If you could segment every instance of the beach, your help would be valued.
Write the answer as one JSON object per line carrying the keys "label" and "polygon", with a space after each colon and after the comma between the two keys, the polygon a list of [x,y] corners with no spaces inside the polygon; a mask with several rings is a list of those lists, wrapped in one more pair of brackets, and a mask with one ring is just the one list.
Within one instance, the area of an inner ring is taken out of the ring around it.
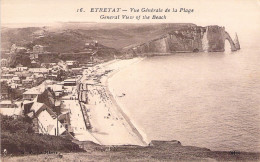
{"label": "beach", "polygon": [[115,99],[117,94],[113,94],[109,85],[109,81],[112,76],[121,70],[136,63],[140,62],[143,58],[133,58],[135,59],[121,60],[115,60],[94,66],[84,70],[83,75],[79,82],[82,86],[81,95],[81,100],[87,100],[84,102],[80,102],[82,107],[86,110],[86,120],[90,123],[91,127],[88,131],[93,138],[85,139],[92,141],[96,143],[98,140],[98,144],[107,145],[139,145],[144,146],[148,144],[144,139],[144,134],[140,132],[137,128],[133,123],[129,117],[118,104]]}

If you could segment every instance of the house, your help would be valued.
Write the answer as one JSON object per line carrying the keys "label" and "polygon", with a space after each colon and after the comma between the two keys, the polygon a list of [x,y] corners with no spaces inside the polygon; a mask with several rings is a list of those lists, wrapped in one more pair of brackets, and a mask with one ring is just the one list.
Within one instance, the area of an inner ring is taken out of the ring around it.
{"label": "house", "polygon": [[21,87],[21,85],[16,83],[11,83],[10,86],[12,89],[18,89],[16,88]]}
{"label": "house", "polygon": [[20,64],[16,66],[16,71],[18,72],[22,72],[28,70],[28,67],[24,67],[24,66]]}
{"label": "house", "polygon": [[84,49],[87,50],[92,50],[97,48],[98,46],[98,41],[96,40],[94,40],[90,42],[86,42],[85,45]]}
{"label": "house", "polygon": [[39,68],[40,66],[40,62],[39,64],[36,60],[32,60],[31,62],[31,66],[34,68]]}
{"label": "house", "polygon": [[29,77],[25,77],[27,78],[24,80],[22,80],[22,86],[25,88],[32,88],[33,86],[33,79]]}
{"label": "house", "polygon": [[59,75],[52,74],[50,74],[45,77],[49,80],[57,80],[58,76]]}
{"label": "house", "polygon": [[30,77],[31,75],[32,74],[28,72],[30,71],[25,70],[27,71],[18,71],[14,73],[16,76],[20,77],[24,77],[25,78],[26,77]]}
{"label": "house", "polygon": [[30,53],[30,58],[31,60],[38,59],[38,54]]}
{"label": "house", "polygon": [[33,53],[36,54],[40,54],[44,53],[44,47],[41,45],[37,45],[33,46]]}
{"label": "house", "polygon": [[33,47],[33,51],[30,55],[30,58],[33,59],[38,59],[39,58],[39,54],[43,54],[44,52],[44,46],[40,45],[36,45],[34,46]]}
{"label": "house", "polygon": [[77,61],[66,61],[67,67],[70,68],[75,68],[79,66],[79,62]]}
{"label": "house", "polygon": [[48,106],[43,103],[40,103],[36,101],[34,101],[30,108],[29,106],[29,111],[27,110],[28,114],[24,114],[31,118],[32,118],[33,124],[33,128],[35,132],[35,133],[51,135],[59,135],[63,134],[66,130],[64,126],[58,121],[57,116]]}
{"label": "house", "polygon": [[55,110],[55,95],[53,91],[48,87],[49,88],[46,88],[44,92],[41,94],[37,96],[35,100],[40,103],[43,103],[54,111],[56,112],[59,110]]}
{"label": "house", "polygon": [[29,71],[31,73],[35,73],[44,74],[48,74],[49,72],[50,71],[46,68],[30,68]]}
{"label": "house", "polygon": [[2,76],[1,74],[1,79],[5,79],[10,80],[14,77],[14,74],[3,74]]}
{"label": "house", "polygon": [[41,67],[46,68],[52,68],[52,67],[57,65],[57,63],[41,63]]}
{"label": "house", "polygon": [[21,106],[18,105],[18,103],[14,103],[10,101],[12,100],[2,100],[4,101],[0,101],[0,112],[2,115],[13,116],[17,116],[21,115],[22,111]]}
{"label": "house", "polygon": [[17,76],[16,76],[12,78],[13,83],[20,84],[21,82],[20,78]]}
{"label": "house", "polygon": [[81,68],[71,68],[71,72],[75,75],[81,75],[83,71],[83,69]]}
{"label": "house", "polygon": [[45,81],[45,77],[46,79],[45,74],[35,73],[31,76],[33,77],[33,81],[34,85],[38,85]]}
{"label": "house", "polygon": [[34,87],[28,90],[23,93],[23,100],[32,100],[37,97],[37,96],[41,94],[45,91],[45,87],[42,85],[38,85],[40,86]]}
{"label": "house", "polygon": [[59,97],[63,95],[64,91],[64,89],[63,85],[55,84],[54,85],[50,85],[47,87],[50,87],[55,94],[55,96]]}
{"label": "house", "polygon": [[62,112],[58,119],[63,125],[68,132],[73,132],[73,129],[71,127],[70,115],[70,111],[66,111]]}

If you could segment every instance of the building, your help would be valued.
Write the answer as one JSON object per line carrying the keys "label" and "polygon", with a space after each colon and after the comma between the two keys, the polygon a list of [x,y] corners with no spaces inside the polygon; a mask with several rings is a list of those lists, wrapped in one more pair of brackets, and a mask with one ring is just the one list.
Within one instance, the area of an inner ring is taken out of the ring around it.
{"label": "building", "polygon": [[34,46],[33,47],[33,51],[30,55],[30,58],[33,59],[38,59],[39,58],[39,54],[43,54],[44,52],[44,47],[41,45],[36,45]]}
{"label": "building", "polygon": [[66,86],[76,86],[77,81],[75,80],[77,79],[67,79],[63,81],[63,85]]}
{"label": "building", "polygon": [[28,70],[28,67],[24,67],[23,65],[19,64],[16,66],[16,71],[18,72],[22,72]]}
{"label": "building", "polygon": [[90,50],[91,51],[98,48],[98,41],[96,40],[94,40],[90,42],[86,42],[85,44],[85,48],[83,49],[87,50]]}
{"label": "building", "polygon": [[49,70],[46,68],[31,68],[30,67],[29,72],[34,73],[45,74],[49,73]]}
{"label": "building", "polygon": [[3,74],[5,75],[1,75],[1,79],[10,80],[14,77],[14,74]]}
{"label": "building", "polygon": [[41,45],[37,45],[33,46],[33,53],[36,54],[40,54],[44,53],[44,47]]}
{"label": "building", "polygon": [[55,84],[54,85],[50,85],[47,87],[50,87],[53,92],[54,92],[56,97],[59,97],[63,95],[64,93],[64,86],[63,85]]}
{"label": "building", "polygon": [[23,100],[31,100],[35,99],[38,95],[42,94],[45,90],[45,87],[41,85],[40,86],[34,87],[28,90],[23,93]]}
{"label": "building", "polygon": [[32,76],[31,72],[30,74],[28,70],[25,71],[20,71],[14,72],[15,75],[19,77],[24,78]]}
{"label": "building", "polygon": [[45,77],[49,80],[57,80],[58,75],[52,74],[50,74]]}
{"label": "building", "polygon": [[0,101],[0,112],[2,115],[13,116],[17,116],[21,115],[22,111],[21,106],[18,105],[18,103],[14,103],[9,100],[2,100],[4,101]]}
{"label": "building", "polygon": [[29,77],[26,77],[26,79],[22,80],[22,86],[25,88],[32,88],[33,87],[33,83],[34,83],[33,79]]}
{"label": "building", "polygon": [[71,127],[70,115],[70,111],[66,111],[62,112],[58,119],[63,125],[68,132],[73,132],[73,129]]}
{"label": "building", "polygon": [[21,82],[20,78],[17,76],[16,76],[12,78],[13,83],[18,84],[22,83]]}
{"label": "building", "polygon": [[32,118],[33,124],[33,128],[35,132],[35,133],[51,135],[59,135],[63,134],[66,130],[64,126],[58,121],[57,116],[48,106],[43,103],[40,103],[36,101],[32,102],[34,103],[28,103],[25,108],[25,105],[24,108],[24,114],[31,118]]}
{"label": "building", "polygon": [[81,68],[71,68],[71,72],[76,76],[77,75],[81,75],[83,71],[83,69]]}
{"label": "building", "polygon": [[67,67],[70,68],[75,68],[79,66],[79,62],[77,61],[73,61],[69,60],[71,61],[66,61]]}

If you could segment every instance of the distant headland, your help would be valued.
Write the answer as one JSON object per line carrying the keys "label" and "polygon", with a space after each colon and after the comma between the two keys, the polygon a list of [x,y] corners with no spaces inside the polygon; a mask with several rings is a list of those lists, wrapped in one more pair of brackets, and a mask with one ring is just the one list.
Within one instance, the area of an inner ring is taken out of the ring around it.
{"label": "distant headland", "polygon": [[238,40],[238,36],[235,37],[234,42],[227,31],[225,31],[225,27],[221,27],[216,25],[203,27],[194,25],[188,25],[188,26],[172,31],[160,37],[141,44],[134,45],[124,48],[124,53],[131,55],[158,55],[174,53],[187,52],[225,52],[225,41],[228,40],[232,51],[236,51],[240,49],[240,45]]}

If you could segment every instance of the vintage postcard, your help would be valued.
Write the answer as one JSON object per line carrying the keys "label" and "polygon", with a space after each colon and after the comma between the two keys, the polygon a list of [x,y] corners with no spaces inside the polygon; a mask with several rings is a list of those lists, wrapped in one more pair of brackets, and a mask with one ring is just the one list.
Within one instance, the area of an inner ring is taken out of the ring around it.
{"label": "vintage postcard", "polygon": [[1,138],[1,162],[24,161],[152,161],[260,161],[260,155],[260,0],[115,0],[111,1],[99,0],[1,0],[1,97],[0,104]]}

